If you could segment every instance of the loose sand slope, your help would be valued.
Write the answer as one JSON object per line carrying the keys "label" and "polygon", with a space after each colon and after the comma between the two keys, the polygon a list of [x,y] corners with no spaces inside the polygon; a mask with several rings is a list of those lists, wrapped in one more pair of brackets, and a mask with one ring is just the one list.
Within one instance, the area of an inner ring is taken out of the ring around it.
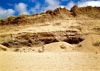
{"label": "loose sand slope", "polygon": [[81,52],[82,53],[77,52],[69,53],[71,52],[67,53],[10,53],[6,52],[8,53],[1,52],[0,55],[0,71],[100,71],[100,54],[90,53],[83,53]]}

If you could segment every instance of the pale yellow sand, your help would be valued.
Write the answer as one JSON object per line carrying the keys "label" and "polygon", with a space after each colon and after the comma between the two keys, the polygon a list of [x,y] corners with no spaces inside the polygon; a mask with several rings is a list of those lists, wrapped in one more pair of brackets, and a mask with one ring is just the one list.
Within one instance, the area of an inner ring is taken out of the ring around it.
{"label": "pale yellow sand", "polygon": [[77,52],[59,53],[21,53],[5,52],[0,52],[0,71],[100,71],[100,54],[92,53],[84,53],[80,52],[82,53]]}

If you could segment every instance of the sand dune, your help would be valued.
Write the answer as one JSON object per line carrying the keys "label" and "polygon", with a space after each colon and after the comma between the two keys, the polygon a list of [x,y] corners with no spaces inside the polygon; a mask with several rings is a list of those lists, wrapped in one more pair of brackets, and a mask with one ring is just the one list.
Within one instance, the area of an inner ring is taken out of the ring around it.
{"label": "sand dune", "polygon": [[8,18],[4,20],[0,20],[0,71],[100,71],[100,7],[89,7],[91,6],[79,8],[76,6],[75,6],[70,10],[72,11],[69,11],[64,8],[58,8],[53,11],[49,10],[43,13],[37,14],[31,16],[25,15],[21,15],[17,17],[12,18]]}

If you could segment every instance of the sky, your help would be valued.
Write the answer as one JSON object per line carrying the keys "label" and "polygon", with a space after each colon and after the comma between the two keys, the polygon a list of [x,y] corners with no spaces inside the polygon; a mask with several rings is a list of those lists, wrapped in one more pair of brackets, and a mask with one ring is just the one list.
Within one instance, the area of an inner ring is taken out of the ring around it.
{"label": "sky", "polygon": [[92,6],[95,7],[93,6],[100,7],[100,0],[0,0],[0,18],[6,18],[10,16],[17,16],[21,14],[27,14],[31,15],[37,13],[43,12],[50,9],[51,10],[53,10],[59,7],[63,8],[64,7],[70,10],[74,5],[78,5],[80,7],[88,6]]}

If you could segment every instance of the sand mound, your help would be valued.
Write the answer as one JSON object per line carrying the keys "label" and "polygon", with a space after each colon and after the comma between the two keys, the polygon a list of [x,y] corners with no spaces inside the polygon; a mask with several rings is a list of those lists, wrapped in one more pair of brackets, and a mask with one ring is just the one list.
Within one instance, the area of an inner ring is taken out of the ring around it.
{"label": "sand mound", "polygon": [[94,34],[89,34],[91,35],[87,35],[85,38],[85,40],[78,44],[78,49],[76,50],[88,52],[90,51],[91,52],[100,52],[100,38],[99,40],[100,36],[100,35]]}
{"label": "sand mound", "polygon": [[65,42],[54,42],[56,43],[52,43],[44,45],[44,51],[46,52],[50,51],[51,52],[61,52],[68,51],[72,51],[74,47],[75,46]]}

